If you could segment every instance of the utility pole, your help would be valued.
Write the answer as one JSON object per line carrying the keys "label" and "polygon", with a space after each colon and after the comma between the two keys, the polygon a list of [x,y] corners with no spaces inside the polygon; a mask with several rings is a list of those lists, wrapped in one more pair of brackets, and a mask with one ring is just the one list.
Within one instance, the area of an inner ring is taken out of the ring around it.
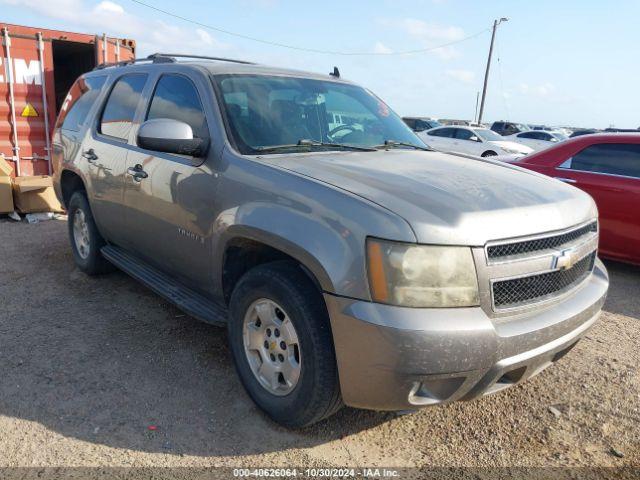
{"label": "utility pole", "polygon": [[497,27],[500,23],[508,21],[509,18],[503,17],[498,20],[494,20],[491,41],[484,80],[484,82],[480,110],[478,118],[477,123],[481,123],[484,110],[485,100],[487,89],[488,80],[492,55],[494,44],[495,36]]}
{"label": "utility pole", "polygon": [[478,117],[478,111],[479,97],[480,93],[478,90],[476,97],[475,109],[474,114],[474,122],[478,124],[479,124]]}

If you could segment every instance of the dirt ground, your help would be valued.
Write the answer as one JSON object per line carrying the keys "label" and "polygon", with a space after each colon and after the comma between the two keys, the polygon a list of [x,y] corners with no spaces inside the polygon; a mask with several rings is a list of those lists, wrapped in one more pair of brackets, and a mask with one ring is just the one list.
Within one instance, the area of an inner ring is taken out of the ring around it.
{"label": "dirt ground", "polygon": [[242,389],[233,367],[224,330],[196,322],[121,272],[91,279],[75,269],[68,244],[65,222],[53,220],[32,225],[0,219],[0,467],[39,466],[377,466],[381,467],[472,466],[640,466],[640,269],[608,261],[612,288],[600,321],[569,355],[528,383],[480,400],[427,409],[406,416],[346,409],[319,425],[297,432],[278,427],[260,413]]}

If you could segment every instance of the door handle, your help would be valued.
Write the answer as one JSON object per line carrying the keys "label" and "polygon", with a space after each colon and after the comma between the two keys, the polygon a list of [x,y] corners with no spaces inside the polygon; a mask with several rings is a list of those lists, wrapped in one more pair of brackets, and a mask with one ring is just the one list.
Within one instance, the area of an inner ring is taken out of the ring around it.
{"label": "door handle", "polygon": [[565,182],[563,183],[567,183],[574,184],[578,182],[574,179],[567,178],[561,177],[553,177],[560,181]]}
{"label": "door handle", "polygon": [[89,149],[89,150],[82,152],[82,157],[84,157],[90,163],[91,163],[95,162],[98,158],[93,149]]}
{"label": "door handle", "polygon": [[144,171],[142,165],[138,164],[133,167],[128,168],[127,170],[127,174],[132,176],[134,180],[134,181],[139,182],[143,179],[147,178],[148,174]]}

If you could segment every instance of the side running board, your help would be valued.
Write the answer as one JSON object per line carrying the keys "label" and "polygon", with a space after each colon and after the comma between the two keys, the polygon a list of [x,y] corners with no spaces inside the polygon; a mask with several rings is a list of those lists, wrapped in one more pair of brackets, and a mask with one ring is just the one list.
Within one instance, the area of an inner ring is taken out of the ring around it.
{"label": "side running board", "polygon": [[116,246],[108,245],[100,249],[103,257],[120,269],[178,307],[191,316],[207,323],[222,326],[227,323],[227,309],[202,295],[183,285],[168,275],[149,265],[135,256]]}

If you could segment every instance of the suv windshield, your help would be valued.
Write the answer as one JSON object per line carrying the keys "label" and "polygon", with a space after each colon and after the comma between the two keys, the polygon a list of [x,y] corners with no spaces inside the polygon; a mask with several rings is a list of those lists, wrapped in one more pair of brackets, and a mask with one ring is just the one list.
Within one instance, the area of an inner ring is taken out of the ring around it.
{"label": "suv windshield", "polygon": [[474,129],[473,131],[481,138],[486,141],[503,141],[504,139],[505,138],[491,130],[487,129]]}
{"label": "suv windshield", "polygon": [[361,87],[337,82],[302,78],[255,75],[223,75],[214,77],[221,97],[221,102],[226,115],[229,133],[241,154],[263,153],[271,147],[282,147],[272,150],[279,152],[317,149],[340,150],[339,144],[374,148],[389,142],[424,148],[424,144],[386,104]]}

